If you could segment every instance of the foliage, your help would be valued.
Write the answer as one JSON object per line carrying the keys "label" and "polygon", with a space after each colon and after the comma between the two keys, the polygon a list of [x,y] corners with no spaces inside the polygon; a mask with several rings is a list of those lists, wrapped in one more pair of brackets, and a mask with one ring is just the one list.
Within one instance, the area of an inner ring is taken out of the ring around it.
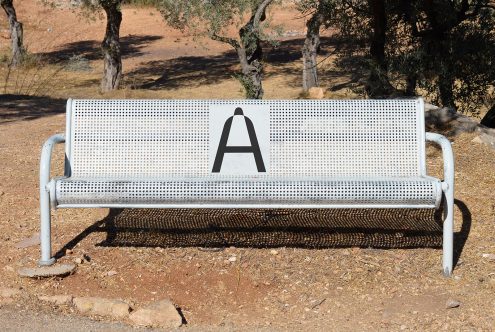
{"label": "foliage", "polygon": [[334,0],[296,0],[295,3],[296,9],[301,13],[303,17],[309,17],[314,14],[318,11],[322,13],[325,18],[323,25],[327,29],[332,23],[331,19],[334,15],[336,7],[338,2]]}
{"label": "foliage", "polygon": [[[463,0],[401,1],[383,0],[386,10],[386,30],[385,59],[386,71],[381,73],[384,79],[390,81],[395,89],[392,94],[396,96],[412,93],[421,93],[435,103],[453,107],[464,112],[477,114],[480,105],[486,103],[495,79],[495,7],[486,0],[467,1]],[[339,48],[340,64],[348,64],[348,59],[358,55],[363,57],[363,63],[369,67],[375,65],[371,60],[369,50],[373,32],[372,20],[373,16],[369,6],[370,1],[360,0],[346,0],[335,7],[331,24],[339,29],[338,35],[344,47]]]}
{"label": "foliage", "polygon": [[[239,30],[246,22],[246,18],[253,13],[263,0],[192,0],[188,1],[172,0],[159,0],[159,9],[166,22],[173,27],[182,31],[187,31],[196,35],[219,36],[228,36],[230,27],[235,27]],[[267,24],[263,24],[258,35],[264,39],[269,35],[263,33],[263,28],[267,28]]]}
{"label": "foliage", "polygon": [[135,6],[146,7],[153,7],[159,5],[160,1],[161,0],[123,0],[123,2],[121,3]]}
{"label": "foliage", "polygon": [[[241,73],[235,75],[245,89],[247,98],[262,98],[263,92],[261,81],[263,75],[262,52],[261,41],[270,40],[269,34],[265,31],[268,25],[266,21],[266,8],[275,0],[193,0],[189,1],[161,0],[159,7],[162,15],[169,25],[182,31],[186,31],[195,35],[205,35],[214,40],[228,44],[236,50],[241,67]],[[238,34],[232,35],[232,27],[236,28]]]}

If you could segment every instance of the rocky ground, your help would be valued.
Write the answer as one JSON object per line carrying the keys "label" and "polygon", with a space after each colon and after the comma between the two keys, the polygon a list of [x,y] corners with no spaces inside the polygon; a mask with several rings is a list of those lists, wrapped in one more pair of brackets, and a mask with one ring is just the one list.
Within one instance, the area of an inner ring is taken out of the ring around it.
{"label": "rocky ground", "polygon": [[[9,80],[8,93],[0,96],[0,248],[0,320],[4,327],[14,330],[38,329],[42,326],[60,330],[76,327],[82,329],[125,330],[140,324],[194,330],[492,330],[495,325],[495,227],[495,151],[486,137],[490,132],[470,127],[464,118],[436,121],[443,113],[434,113],[428,122],[430,130],[443,132],[452,140],[456,158],[455,269],[453,279],[441,276],[441,232],[438,216],[430,211],[213,211],[179,210],[165,211],[64,209],[56,211],[53,218],[53,241],[59,264],[74,264],[77,269],[69,276],[37,279],[19,277],[18,269],[35,266],[38,259],[37,233],[39,229],[37,182],[40,146],[51,134],[65,131],[64,102],[67,97],[96,97],[101,64],[96,52],[103,30],[103,22],[89,22],[85,30],[74,30],[80,21],[67,10],[54,14],[28,1],[19,5],[19,17],[26,17],[26,36],[31,50],[56,59],[83,50],[89,67],[88,71],[64,71],[54,79],[37,82],[47,86],[45,96],[25,96],[27,82],[21,90],[23,78]],[[125,8],[123,34],[130,51],[124,62],[127,80],[133,87],[102,97],[193,98],[240,98],[240,85],[227,73],[235,65],[224,46],[205,41],[207,47],[192,46],[193,38],[165,27],[156,12],[147,9]],[[297,98],[299,94],[299,61],[275,61],[296,54],[303,23],[287,19],[288,12],[276,13],[281,20],[287,20],[293,33],[280,48],[269,52],[265,87],[268,98]],[[350,77],[334,71],[331,62],[323,66],[325,97],[350,96],[346,84]],[[441,161],[438,149],[428,146],[428,170],[432,175],[441,176]],[[56,147],[54,174],[61,174],[63,158],[62,147]],[[167,316],[159,323],[148,323],[156,308]],[[458,130],[462,125],[472,129]],[[50,37],[55,31],[60,38]]]}

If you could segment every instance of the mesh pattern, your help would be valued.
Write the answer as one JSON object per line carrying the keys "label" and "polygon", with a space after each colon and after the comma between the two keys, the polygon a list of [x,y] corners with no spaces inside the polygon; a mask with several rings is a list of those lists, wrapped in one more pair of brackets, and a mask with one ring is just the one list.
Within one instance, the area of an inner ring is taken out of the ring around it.
{"label": "mesh pattern", "polygon": [[439,196],[439,183],[432,180],[420,179],[370,180],[346,180],[320,181],[304,180],[296,181],[234,180],[206,180],[198,179],[159,181],[100,181],[65,179],[57,182],[57,198],[59,204],[159,204],[169,203],[173,204],[188,203],[224,203],[229,204],[244,203],[269,203],[272,199],[279,203],[352,204],[375,204],[402,205],[406,204],[435,206],[438,202]]}
{"label": "mesh pattern", "polygon": [[209,146],[209,113],[211,105],[232,105],[233,110],[238,106],[258,104],[270,106],[270,171],[263,178],[274,177],[284,179],[298,177],[330,178],[363,176],[382,177],[412,177],[424,175],[421,162],[424,158],[424,140],[420,139],[423,132],[422,111],[418,100],[345,100],[339,101],[321,100],[277,101],[241,100],[237,101],[193,100],[74,100],[72,106],[69,155],[72,176],[78,178],[146,179],[197,177],[222,179],[227,176],[212,175],[208,166]]}

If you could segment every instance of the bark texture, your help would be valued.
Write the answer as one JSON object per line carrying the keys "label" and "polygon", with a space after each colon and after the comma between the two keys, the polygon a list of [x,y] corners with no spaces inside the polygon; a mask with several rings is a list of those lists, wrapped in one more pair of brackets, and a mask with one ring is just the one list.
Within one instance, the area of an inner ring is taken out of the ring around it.
{"label": "bark texture", "polygon": [[389,95],[393,92],[393,88],[389,82],[387,73],[388,69],[385,52],[387,24],[387,18],[385,4],[385,0],[368,0],[368,4],[371,12],[372,22],[372,34],[370,46],[370,54],[372,62],[370,72],[366,86],[366,91],[370,97],[385,97]]}
{"label": "bark texture", "polygon": [[238,56],[241,67],[241,73],[237,76],[245,90],[247,99],[262,99],[264,93],[262,85],[263,73],[263,66],[262,59],[263,55],[261,42],[260,27],[260,23],[264,21],[266,17],[265,13],[268,6],[274,0],[264,0],[257,5],[253,10],[250,19],[239,31],[240,42],[231,38],[219,36],[215,34],[211,34],[212,39],[230,44],[235,49]]}
{"label": "bark texture", "polygon": [[16,12],[12,0],[0,0],[0,3],[6,14],[8,18],[11,40],[12,55],[11,66],[15,67],[21,63],[23,56],[24,52],[23,41],[23,25],[17,19]]}
{"label": "bark texture", "polygon": [[241,47],[236,50],[238,55],[241,66],[242,75],[240,79],[246,91],[246,97],[249,99],[262,99],[264,93],[262,85],[263,72],[262,57],[262,52],[261,41],[258,34],[258,27],[255,26],[253,21],[254,15],[248,23],[239,30],[239,33],[241,41]]}
{"label": "bark texture", "polygon": [[104,39],[102,43],[102,48],[104,59],[104,70],[101,85],[101,90],[104,92],[118,89],[119,87],[122,76],[122,69],[120,37],[120,27],[122,19],[122,14],[120,10],[120,6],[121,0],[105,1],[101,0],[100,3],[106,14],[107,18],[106,31]]}
{"label": "bark texture", "polygon": [[320,28],[323,23],[325,18],[320,5],[319,5],[312,17],[308,21],[306,24],[307,29],[306,36],[302,50],[303,62],[303,90],[308,91],[312,87],[318,87],[319,83],[317,69],[317,55],[320,44]]}

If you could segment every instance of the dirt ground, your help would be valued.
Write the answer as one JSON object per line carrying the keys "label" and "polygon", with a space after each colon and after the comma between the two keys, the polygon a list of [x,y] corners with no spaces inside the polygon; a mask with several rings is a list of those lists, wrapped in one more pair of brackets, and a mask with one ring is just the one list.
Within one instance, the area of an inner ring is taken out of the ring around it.
{"label": "dirt ground", "polygon": [[[44,140],[54,133],[63,132],[65,123],[64,104],[68,97],[183,98],[242,98],[241,87],[231,74],[236,62],[234,54],[224,45],[204,40],[200,46],[193,38],[166,27],[157,12],[146,8],[125,8],[122,34],[126,52],[124,66],[126,88],[115,93],[99,95],[98,84],[102,65],[98,48],[104,29],[102,21],[86,22],[67,10],[53,12],[32,2],[18,3],[18,17],[25,22],[26,39],[31,52],[42,54],[52,62],[65,60],[73,54],[83,53],[90,66],[88,71],[61,71],[51,78],[33,82],[46,88],[46,96],[24,96],[28,82],[20,89],[23,77],[36,76],[13,72],[4,95],[0,95],[0,248],[0,286],[20,288],[23,294],[13,303],[1,303],[0,319],[20,308],[43,315],[66,314],[78,324],[78,313],[70,306],[49,306],[36,299],[40,295],[69,294],[75,296],[96,296],[122,299],[136,306],[169,297],[181,310],[187,323],[182,329],[205,330],[495,330],[495,263],[482,255],[495,253],[495,151],[484,145],[473,142],[474,133],[452,137],[456,163],[455,264],[454,278],[444,278],[441,273],[441,232],[437,217],[431,213],[400,211],[389,214],[383,211],[356,212],[288,211],[201,211],[193,210],[151,211],[92,209],[60,209],[53,214],[53,247],[61,263],[79,261],[76,273],[68,277],[36,280],[19,278],[17,268],[35,265],[39,257],[39,246],[17,249],[16,244],[38,232],[38,175],[40,148]],[[280,46],[267,51],[267,71],[264,83],[267,98],[295,98],[299,97],[300,47],[304,24],[303,20],[292,20],[290,10],[275,11],[276,20],[285,23],[292,36],[284,37]],[[327,97],[336,98],[350,95],[348,87],[356,82],[353,78],[336,70],[330,58],[322,64],[323,86],[328,87]],[[441,176],[441,160],[438,150],[428,147],[428,167],[433,175]],[[62,147],[57,147],[53,174],[61,174],[63,158]],[[329,36],[324,44],[322,60],[333,47]],[[447,300],[460,301],[459,308],[446,308]],[[2,51],[8,41],[0,38]],[[105,322],[105,317],[91,317]]]}

